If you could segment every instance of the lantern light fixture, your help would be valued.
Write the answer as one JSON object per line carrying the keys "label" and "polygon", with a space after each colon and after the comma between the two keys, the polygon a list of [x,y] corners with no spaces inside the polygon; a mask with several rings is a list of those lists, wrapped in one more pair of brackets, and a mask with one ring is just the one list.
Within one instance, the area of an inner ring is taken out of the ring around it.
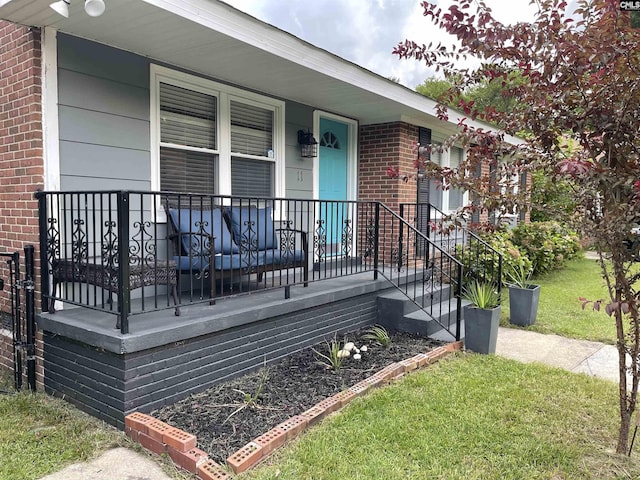
{"label": "lantern light fixture", "polygon": [[301,156],[304,158],[313,158],[318,156],[318,143],[310,131],[298,130],[298,142],[300,146],[301,152]]}

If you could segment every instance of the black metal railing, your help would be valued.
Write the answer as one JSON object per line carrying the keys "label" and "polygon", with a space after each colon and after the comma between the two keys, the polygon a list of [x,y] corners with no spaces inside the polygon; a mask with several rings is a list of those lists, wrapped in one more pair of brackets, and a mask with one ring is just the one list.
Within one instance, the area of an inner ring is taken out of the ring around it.
{"label": "black metal railing", "polygon": [[26,375],[28,387],[31,391],[36,391],[36,362],[35,339],[36,328],[35,319],[35,278],[34,245],[25,245],[24,250],[24,279],[21,275],[20,252],[0,252],[0,276],[0,292],[6,292],[10,308],[9,312],[0,311],[0,315],[8,314],[11,322],[7,326],[12,331],[12,345],[14,380],[14,386],[16,390],[21,390],[23,384],[24,366],[26,362]]}
{"label": "black metal railing", "polygon": [[419,230],[415,226],[383,204],[377,204],[378,211],[376,216],[378,220],[376,248],[377,247],[378,270],[399,290],[425,313],[431,320],[436,322],[458,340],[461,338],[461,321],[463,266],[462,262]]}
{"label": "black metal railing", "polygon": [[[463,264],[465,275],[463,287],[470,281],[488,282],[495,286],[499,294],[502,288],[503,258],[502,254],[486,242],[480,236],[469,229],[465,223],[452,217],[429,203],[423,203],[413,204],[405,203],[400,205],[400,215],[406,219],[431,241],[450,254],[454,256]],[[419,252],[425,251],[421,244],[418,248]]]}
{"label": "black metal railing", "polygon": [[180,316],[180,306],[202,303],[215,303],[218,298],[283,287],[285,299],[290,296],[292,286],[371,271],[376,279],[379,272],[429,315],[454,334],[459,331],[463,267],[467,257],[481,248],[492,249],[473,233],[465,232],[465,247],[459,252],[451,247],[452,238],[421,229],[414,221],[402,217],[408,214],[406,204],[400,216],[379,202],[260,198],[140,191],[38,192],[42,275],[42,310],[54,313],[57,301],[115,314],[121,333],[129,333],[129,316],[161,309],[172,309]]}
{"label": "black metal railing", "polygon": [[42,311],[55,312],[56,301],[117,314],[117,326],[123,334],[129,331],[128,316],[160,309],[175,309],[176,316],[180,314],[180,306],[204,302],[214,303],[218,298],[244,293],[283,287],[287,298],[291,287],[321,280],[372,271],[376,268],[376,232],[370,228],[375,225],[376,202],[326,201],[201,195],[163,192],[116,191],[68,192],[38,192],[42,274]]}

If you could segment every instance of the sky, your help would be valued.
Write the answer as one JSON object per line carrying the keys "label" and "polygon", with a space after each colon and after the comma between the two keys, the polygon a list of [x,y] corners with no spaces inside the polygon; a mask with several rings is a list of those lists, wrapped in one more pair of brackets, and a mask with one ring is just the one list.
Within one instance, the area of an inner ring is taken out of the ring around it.
{"label": "sky", "polygon": [[[400,83],[412,89],[436,73],[416,60],[400,60],[391,52],[399,42],[409,39],[419,44],[440,40],[448,41],[446,35],[438,30],[430,21],[423,17],[419,0],[222,0],[234,7],[324,49],[329,51],[385,77],[399,79]],[[532,20],[534,10],[529,0],[484,0],[497,18],[504,23]],[[429,0],[445,7],[451,5],[451,0]]]}

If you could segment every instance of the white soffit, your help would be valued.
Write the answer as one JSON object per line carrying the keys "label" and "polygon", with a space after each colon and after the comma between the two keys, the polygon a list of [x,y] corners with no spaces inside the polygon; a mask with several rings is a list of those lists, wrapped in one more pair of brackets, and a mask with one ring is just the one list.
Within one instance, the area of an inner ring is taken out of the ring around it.
{"label": "white soffit", "polygon": [[[445,126],[435,118],[435,102],[409,89],[356,65],[216,0],[105,0],[107,8],[103,16],[92,18],[84,13],[82,0],[72,0],[69,18],[65,19],[49,8],[50,0],[0,0],[0,18],[24,25],[50,26],[60,31],[132,52],[239,86],[356,119],[363,125],[411,119],[412,123],[440,130]],[[455,131],[459,116],[453,112],[445,130]]]}

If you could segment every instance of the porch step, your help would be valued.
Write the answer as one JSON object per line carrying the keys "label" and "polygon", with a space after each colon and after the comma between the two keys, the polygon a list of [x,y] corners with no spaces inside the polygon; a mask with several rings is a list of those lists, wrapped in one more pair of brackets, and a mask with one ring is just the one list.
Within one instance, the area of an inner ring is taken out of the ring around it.
{"label": "porch step", "polygon": [[[438,340],[449,341],[455,341],[456,326],[455,319],[457,304],[454,298],[449,298],[452,289],[446,285],[437,287],[423,297],[425,308],[429,314],[421,309],[401,292],[397,290],[377,296],[378,309],[377,322],[384,327],[404,332],[424,335]],[[453,323],[449,329],[452,333],[445,330],[441,324],[447,325],[449,321],[449,314]],[[463,319],[462,320],[461,339],[464,335]],[[462,300],[463,307],[470,302]]]}
{"label": "porch step", "polygon": [[[455,322],[455,318],[457,310],[457,303],[453,298],[450,302],[448,299],[443,302],[436,304],[426,312],[422,310],[417,310],[403,316],[398,325],[401,331],[425,335],[438,340],[455,341],[456,326]],[[449,333],[442,325],[447,325],[451,322],[449,329],[452,333]],[[470,302],[464,301],[462,303],[463,307]],[[464,328],[462,327],[460,332],[464,333]],[[465,319],[461,318],[461,325]]]}
{"label": "porch step", "polygon": [[[419,309],[417,305],[406,297],[403,291],[397,289],[392,291],[378,296],[378,317],[388,317],[393,321],[397,320],[406,314],[410,313]],[[428,306],[439,303],[449,298],[451,287],[447,285],[434,286],[431,290],[416,298],[417,302],[425,306]],[[403,289],[412,294],[412,286],[403,286]]]}

